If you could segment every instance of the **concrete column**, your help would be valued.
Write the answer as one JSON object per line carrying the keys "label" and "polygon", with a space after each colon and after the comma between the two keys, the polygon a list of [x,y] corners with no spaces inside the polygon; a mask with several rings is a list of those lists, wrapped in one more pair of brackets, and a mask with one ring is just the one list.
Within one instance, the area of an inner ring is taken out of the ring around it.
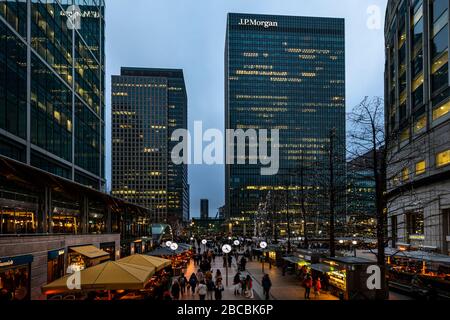
{"label": "concrete column", "polygon": [[81,200],[80,206],[81,218],[81,234],[88,234],[89,230],[89,201],[88,197],[84,196],[83,196]]}
{"label": "concrete column", "polygon": [[53,214],[52,197],[52,189],[48,187],[45,187],[44,196],[44,200],[43,221],[43,232],[46,233],[53,233],[52,214]]}
{"label": "concrete column", "polygon": [[111,207],[108,205],[107,205],[105,210],[106,214],[106,233],[111,234],[112,232],[112,224]]}

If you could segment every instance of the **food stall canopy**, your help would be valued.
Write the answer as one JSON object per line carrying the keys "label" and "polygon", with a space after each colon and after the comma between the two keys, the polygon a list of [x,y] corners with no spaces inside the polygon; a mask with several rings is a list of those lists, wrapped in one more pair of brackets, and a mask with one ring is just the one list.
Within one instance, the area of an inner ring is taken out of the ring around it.
{"label": "food stall canopy", "polygon": [[[143,289],[150,278],[155,272],[154,268],[145,267],[123,263],[109,261],[99,265],[85,269],[80,272],[81,289],[79,291],[115,290],[139,290]],[[45,294],[54,294],[73,291],[68,288],[68,284],[67,282],[70,276],[68,275],[42,287],[42,292]]]}
{"label": "food stall canopy", "polygon": [[104,257],[110,258],[110,254],[107,252],[90,245],[91,246],[71,247],[70,249],[88,258],[93,259]]}
{"label": "food stall canopy", "polygon": [[290,263],[296,264],[303,263],[307,263],[306,261],[298,257],[290,256],[288,257],[283,257],[284,260]]}
{"label": "food stall canopy", "polygon": [[309,267],[313,270],[323,273],[328,273],[334,270],[331,269],[333,268],[328,265],[323,264],[319,263],[320,264],[313,264]]}
{"label": "food stall canopy", "polygon": [[116,262],[123,263],[144,267],[152,268],[156,270],[156,272],[158,272],[171,265],[171,261],[166,259],[159,258],[157,257],[144,255],[136,254],[119,260]]}
{"label": "food stall canopy", "polygon": [[[409,259],[425,261],[431,263],[438,263],[445,264],[450,266],[450,256],[422,251],[402,251],[395,249],[390,248],[386,248],[386,255],[394,257],[405,258]],[[377,252],[377,250],[374,250],[375,255]]]}

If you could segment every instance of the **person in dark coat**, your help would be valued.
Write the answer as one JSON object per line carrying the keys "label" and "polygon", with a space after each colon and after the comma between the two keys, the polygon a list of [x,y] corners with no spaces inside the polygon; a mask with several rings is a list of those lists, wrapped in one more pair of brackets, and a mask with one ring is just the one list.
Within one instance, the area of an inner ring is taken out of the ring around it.
{"label": "person in dark coat", "polygon": [[191,288],[192,292],[193,296],[194,295],[196,291],[197,281],[198,283],[197,277],[195,273],[192,273],[192,274],[189,280],[189,284]]}
{"label": "person in dark coat", "polygon": [[268,274],[265,274],[263,277],[262,282],[263,292],[264,290],[265,299],[268,300],[270,299],[270,290],[272,286],[272,283]]}

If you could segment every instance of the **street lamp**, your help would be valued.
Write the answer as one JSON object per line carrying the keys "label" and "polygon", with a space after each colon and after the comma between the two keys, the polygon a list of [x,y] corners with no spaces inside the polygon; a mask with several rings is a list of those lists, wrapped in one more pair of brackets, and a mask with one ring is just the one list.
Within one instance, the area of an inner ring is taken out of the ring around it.
{"label": "street lamp", "polygon": [[228,288],[228,282],[229,284],[228,277],[228,255],[231,251],[232,249],[230,245],[226,244],[222,247],[223,254],[224,252],[226,255],[226,285]]}
{"label": "street lamp", "polygon": [[357,247],[355,247],[359,244],[358,243],[355,239],[353,242],[352,240],[352,243],[354,247],[354,257],[357,257]]}
{"label": "street lamp", "polygon": [[262,272],[264,276],[265,271],[264,271],[265,255],[264,257],[265,250],[267,247],[267,242],[264,242],[264,241],[260,243],[260,248],[263,249],[262,253],[263,251],[262,267]]}

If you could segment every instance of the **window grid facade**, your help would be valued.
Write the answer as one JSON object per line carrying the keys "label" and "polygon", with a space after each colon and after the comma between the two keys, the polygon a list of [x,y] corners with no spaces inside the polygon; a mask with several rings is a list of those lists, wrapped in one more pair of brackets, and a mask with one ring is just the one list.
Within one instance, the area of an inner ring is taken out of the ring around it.
{"label": "window grid facade", "polygon": [[[80,182],[96,189],[104,189],[104,81],[104,0],[16,1],[0,1],[0,154],[74,181]],[[68,28],[66,11],[70,5],[78,5],[82,12],[81,29],[75,30]]]}
{"label": "window grid facade", "polygon": [[[343,19],[240,14],[228,14],[225,56],[225,129],[280,129],[280,172],[275,176],[260,176],[261,167],[257,165],[228,165],[226,169],[226,205],[228,217],[233,220],[237,220],[249,225],[257,213],[259,203],[265,199],[269,191],[278,190],[288,190],[299,190],[303,188],[312,192],[318,187],[314,181],[313,173],[309,170],[302,186],[298,176],[291,177],[292,172],[298,169],[301,164],[310,167],[324,161],[330,141],[330,130],[336,128],[336,154],[337,172],[344,173],[345,166],[345,40]],[[293,200],[290,205],[294,216],[299,222],[300,212],[300,205]],[[321,205],[316,203],[307,210],[311,213],[325,210]],[[267,27],[249,22],[256,21],[272,21]],[[319,223],[324,225],[326,217],[321,215]],[[295,198],[294,193],[288,193],[291,199]]]}

